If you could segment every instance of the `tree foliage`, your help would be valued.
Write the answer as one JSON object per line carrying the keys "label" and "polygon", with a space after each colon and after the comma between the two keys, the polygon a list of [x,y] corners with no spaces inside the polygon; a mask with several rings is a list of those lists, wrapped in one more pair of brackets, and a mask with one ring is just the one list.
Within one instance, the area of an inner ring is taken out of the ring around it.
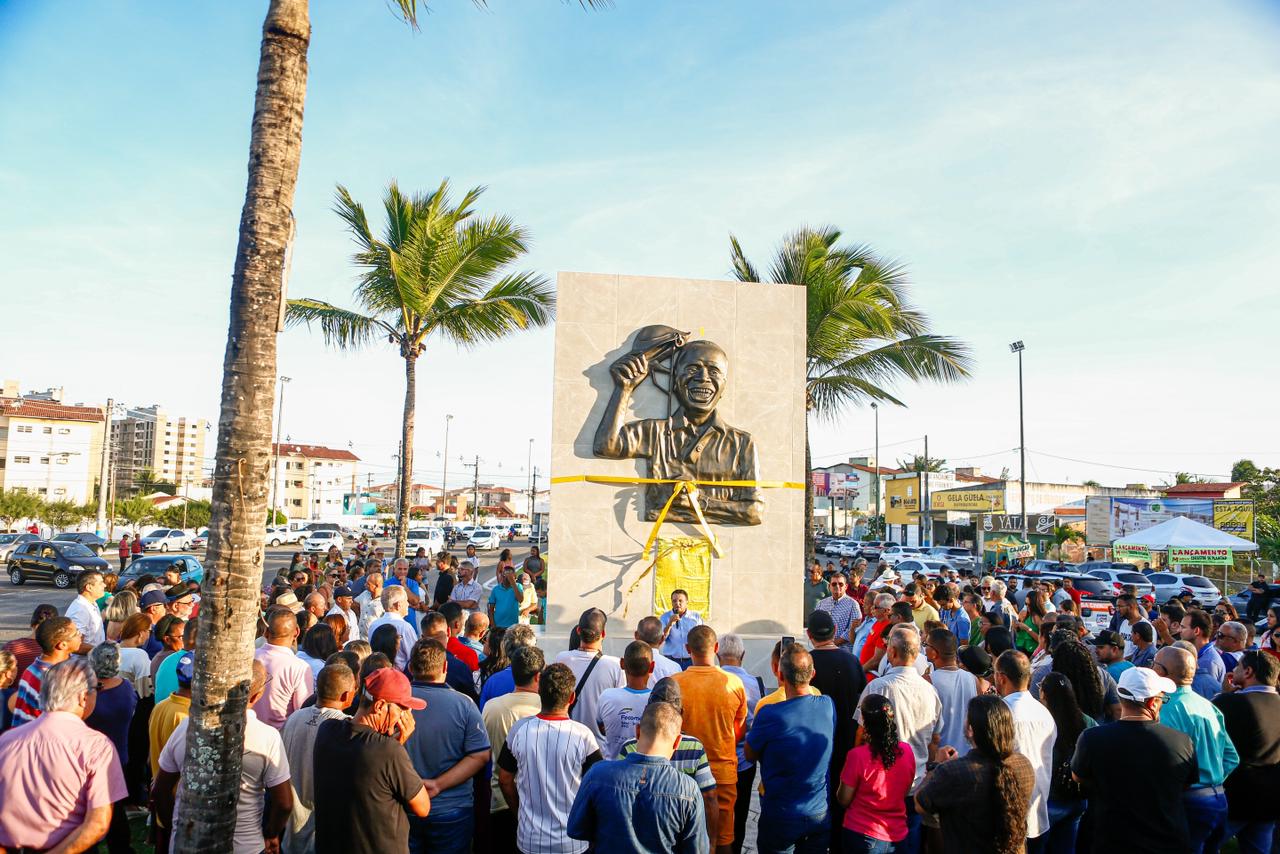
{"label": "tree foliage", "polygon": [[896,462],[897,467],[905,471],[938,473],[947,471],[945,459],[929,457],[919,454],[914,454],[904,460],[900,459]]}
{"label": "tree foliage", "polygon": [[115,502],[114,518],[123,524],[136,528],[157,518],[157,508],[151,500],[138,496]]}
{"label": "tree foliage", "polygon": [[0,490],[0,521],[6,529],[11,528],[16,522],[26,519],[39,519],[44,502],[37,494],[17,489]]}

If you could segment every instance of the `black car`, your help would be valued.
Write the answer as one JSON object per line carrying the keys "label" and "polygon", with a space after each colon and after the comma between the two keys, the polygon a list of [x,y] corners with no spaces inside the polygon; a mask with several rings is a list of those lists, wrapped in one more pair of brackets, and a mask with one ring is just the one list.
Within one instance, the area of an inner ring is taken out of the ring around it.
{"label": "black car", "polygon": [[20,545],[9,558],[7,565],[11,585],[20,585],[28,581],[51,581],[56,588],[65,589],[73,587],[77,576],[84,571],[92,570],[105,573],[110,567],[108,562],[80,543],[47,541],[41,540]]}
{"label": "black car", "polygon": [[96,554],[101,555],[106,545],[106,541],[92,532],[64,532],[53,537],[52,542],[58,543],[65,542],[74,542],[85,546]]}
{"label": "black car", "polygon": [[203,583],[204,569],[201,563],[196,557],[189,555],[155,555],[141,557],[133,561],[119,577],[114,593],[123,590],[128,583],[144,575],[151,575],[159,580],[170,566],[177,565],[183,582]]}

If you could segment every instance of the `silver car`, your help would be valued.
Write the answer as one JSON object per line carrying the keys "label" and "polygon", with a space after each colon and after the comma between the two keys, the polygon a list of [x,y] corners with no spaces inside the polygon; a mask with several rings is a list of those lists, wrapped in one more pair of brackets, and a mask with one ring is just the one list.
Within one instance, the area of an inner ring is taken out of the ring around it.
{"label": "silver car", "polygon": [[1213,582],[1204,576],[1189,573],[1155,572],[1147,576],[1147,580],[1153,585],[1157,604],[1164,603],[1169,599],[1178,596],[1185,590],[1190,590],[1195,601],[1205,607],[1212,607],[1223,598],[1221,592]]}

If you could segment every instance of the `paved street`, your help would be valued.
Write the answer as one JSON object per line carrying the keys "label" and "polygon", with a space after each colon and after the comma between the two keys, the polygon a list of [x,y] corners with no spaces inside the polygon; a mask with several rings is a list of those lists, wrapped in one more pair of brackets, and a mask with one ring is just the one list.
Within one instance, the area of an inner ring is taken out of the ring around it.
{"label": "paved street", "polygon": [[[36,606],[42,603],[53,604],[62,614],[75,595],[74,590],[59,590],[50,583],[28,582],[18,588],[10,584],[6,577],[0,579],[0,642],[26,634],[29,630],[30,615]],[[278,569],[287,567],[293,555],[299,549],[285,548],[267,548],[263,577],[264,583],[274,577]],[[480,579],[487,589],[493,585],[498,551],[482,552],[478,555],[481,568]],[[510,548],[518,566],[529,555],[529,545],[525,540],[503,545]],[[380,540],[376,541],[389,553],[394,541]],[[462,558],[465,553],[465,549],[454,549],[453,553]],[[114,555],[108,552],[105,556],[116,566]]]}

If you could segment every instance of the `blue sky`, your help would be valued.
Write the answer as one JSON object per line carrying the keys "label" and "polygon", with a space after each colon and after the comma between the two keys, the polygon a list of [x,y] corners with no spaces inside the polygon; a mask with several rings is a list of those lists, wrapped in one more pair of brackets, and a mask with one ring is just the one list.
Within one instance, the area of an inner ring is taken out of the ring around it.
{"label": "blue sky", "polygon": [[[782,234],[802,224],[828,223],[910,265],[914,298],[940,331],[970,341],[978,364],[974,379],[958,388],[903,387],[908,409],[881,411],[882,459],[917,451],[921,435],[949,462],[1017,471],[1016,364],[1006,345],[1026,341],[1028,478],[1160,483],[1170,469],[1224,475],[1239,455],[1280,464],[1273,355],[1280,271],[1280,3],[910,3],[620,2],[596,13],[548,0],[494,0],[485,12],[462,0],[437,0],[414,35],[377,0],[315,1],[302,165],[295,209],[299,229],[289,293],[348,302],[350,244],[329,206],[338,181],[371,205],[391,178],[407,188],[488,185],[481,209],[508,213],[529,227],[535,241],[526,268],[720,278],[729,272],[727,235],[733,231],[762,263]],[[6,315],[3,372],[28,388],[64,385],[71,400],[152,403],[216,421],[231,265],[241,204],[263,2],[189,5],[0,0],[0,270]],[[551,329],[469,353],[438,344],[420,371],[418,476],[437,482],[445,412],[453,413],[451,482],[462,478],[455,457],[482,454],[485,478],[523,484],[529,437],[544,473],[549,456]],[[283,335],[279,370],[292,377],[283,428],[294,440],[353,446],[377,475],[389,474],[397,441],[403,370],[391,350],[335,355],[302,330]],[[872,445],[871,411],[853,410],[813,430],[815,461],[825,464]]]}

